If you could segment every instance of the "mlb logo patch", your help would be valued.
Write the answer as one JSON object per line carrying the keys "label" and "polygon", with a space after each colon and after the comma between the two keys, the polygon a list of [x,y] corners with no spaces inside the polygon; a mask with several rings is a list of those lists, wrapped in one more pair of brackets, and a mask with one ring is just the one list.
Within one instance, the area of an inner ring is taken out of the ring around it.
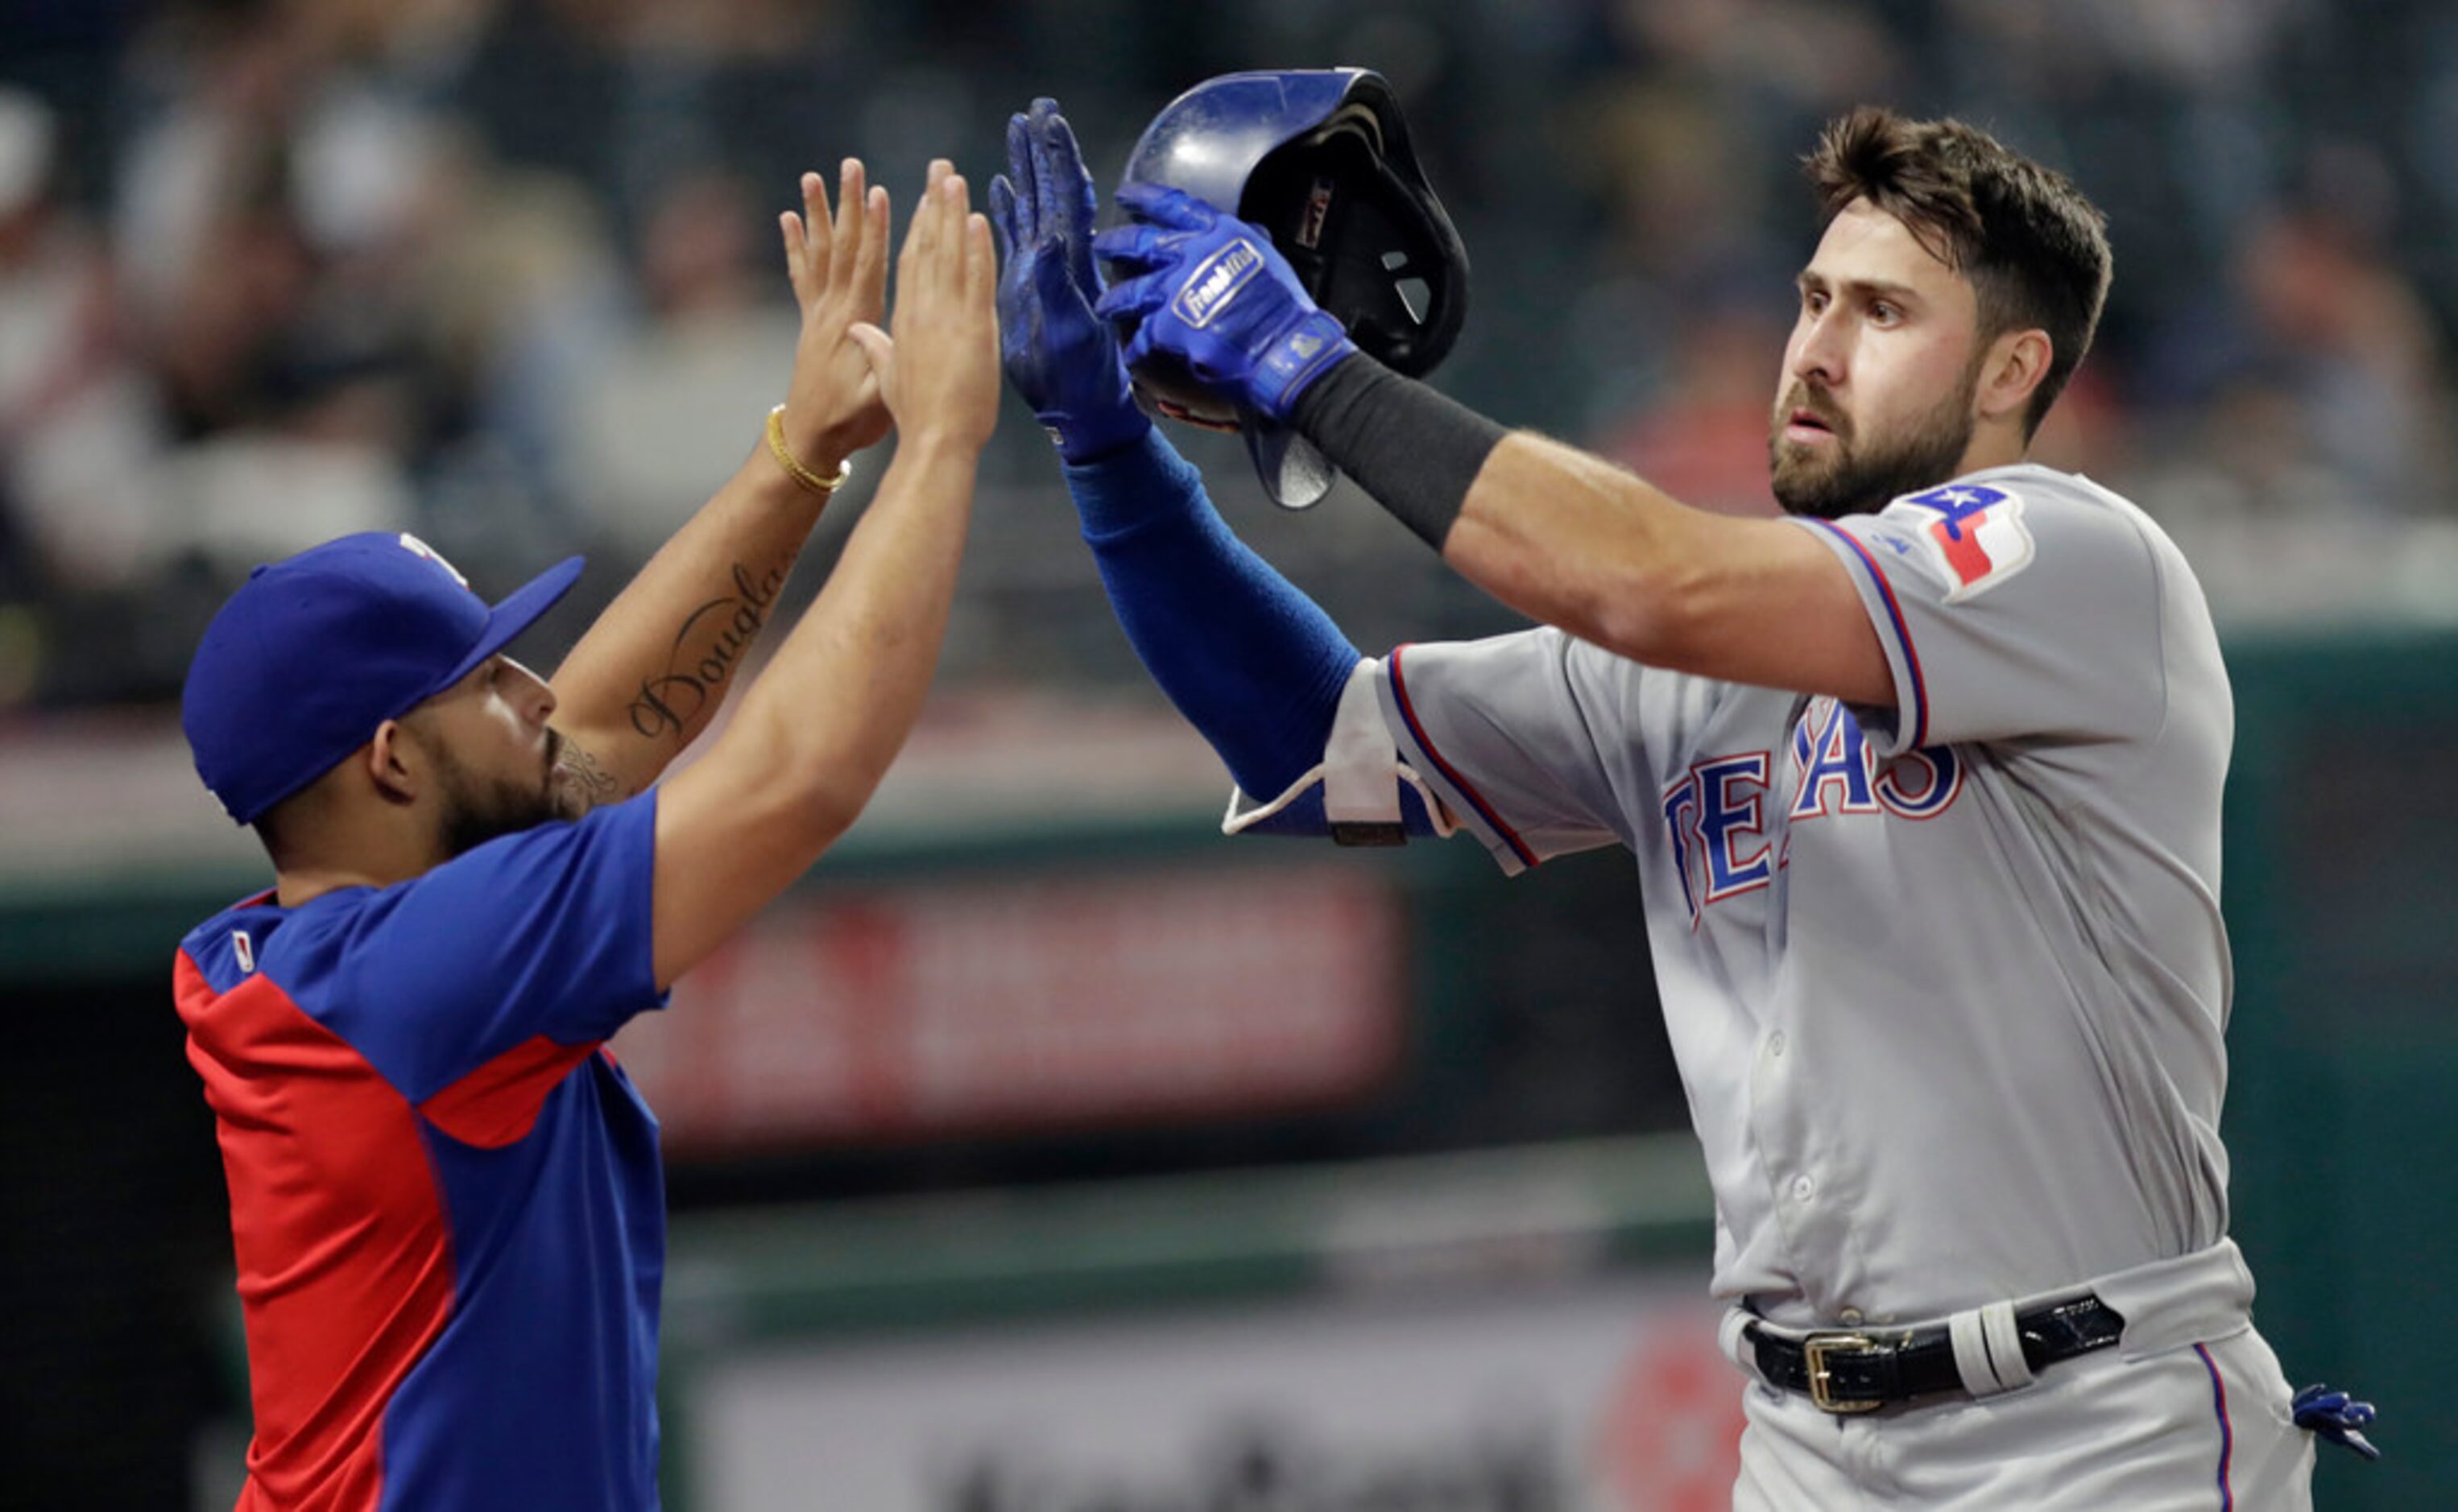
{"label": "mlb logo patch", "polygon": [[2034,554],[2034,541],[2022,520],[2023,501],[2010,489],[1976,484],[1952,484],[1898,501],[1937,516],[1920,528],[1920,538],[1951,585],[1943,602],[1955,604],[1981,592],[2028,567]]}

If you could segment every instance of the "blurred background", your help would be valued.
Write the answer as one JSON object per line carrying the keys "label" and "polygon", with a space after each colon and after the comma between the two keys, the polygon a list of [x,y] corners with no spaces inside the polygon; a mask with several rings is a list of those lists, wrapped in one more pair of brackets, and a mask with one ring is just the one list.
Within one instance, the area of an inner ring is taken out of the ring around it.
{"label": "blurred background", "polygon": [[[1439,379],[1468,403],[1606,452],[1698,504],[1764,510],[1764,415],[1812,218],[1796,165],[1823,119],[1865,99],[1967,117],[2074,176],[2110,215],[2118,273],[2096,351],[2043,433],[2041,455],[2130,493],[2185,547],[2221,619],[2240,705],[2226,883],[2239,965],[2229,1122],[2238,1231],[2264,1285],[2258,1316],[2298,1380],[2326,1377],[2383,1404],[2384,1465],[2323,1462],[2324,1506],[2423,1507],[2458,1478],[2458,1421],[2439,1368],[2458,1348],[2458,1135],[2448,1128],[2458,800],[2438,775],[2457,742],[2458,10],[2436,0],[1422,0],[1165,7],[1133,0],[0,0],[0,972],[12,1023],[0,1083],[0,1507],[226,1507],[248,1431],[219,1159],[166,987],[178,936],[268,874],[194,780],[175,708],[194,637],[247,567],[352,528],[414,529],[492,594],[576,549],[592,571],[523,653],[543,666],[758,440],[796,331],[773,228],[801,170],[861,155],[906,208],[932,155],[987,182],[1009,111],[1057,94],[1105,183],[1162,103],[1217,72],[1355,62],[1386,73],[1479,270],[1467,333]],[[1635,1512],[1725,1505],[1739,1400],[1704,1295],[1711,1215],[1619,853],[1564,860],[1506,886],[1466,845],[1367,854],[1217,836],[1227,779],[1146,683],[1110,618],[1043,438],[1018,409],[994,442],[946,666],[907,757],[842,851],[616,1046],[665,1118],[676,1214],[665,1360],[669,1504],[681,1512],[825,1505],[892,1512]],[[1305,516],[1272,510],[1233,442],[1181,435],[1229,517],[1371,650],[1513,624],[1345,488]],[[807,599],[878,472],[874,457],[823,522],[797,590]]]}

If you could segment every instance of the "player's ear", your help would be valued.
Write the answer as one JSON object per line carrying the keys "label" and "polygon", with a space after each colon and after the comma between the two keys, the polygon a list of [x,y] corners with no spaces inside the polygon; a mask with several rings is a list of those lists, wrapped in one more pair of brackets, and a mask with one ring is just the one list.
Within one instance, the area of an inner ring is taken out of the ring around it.
{"label": "player's ear", "polygon": [[2029,407],[2032,394],[2046,377],[2053,353],[2052,342],[2045,331],[2036,327],[2004,332],[1992,342],[1983,362],[1974,402],[1977,419],[1991,421],[2013,420],[2019,424]]}
{"label": "player's ear", "polygon": [[417,737],[398,719],[386,719],[379,725],[374,735],[359,756],[374,791],[388,802],[401,805],[412,804],[427,782],[431,764]]}

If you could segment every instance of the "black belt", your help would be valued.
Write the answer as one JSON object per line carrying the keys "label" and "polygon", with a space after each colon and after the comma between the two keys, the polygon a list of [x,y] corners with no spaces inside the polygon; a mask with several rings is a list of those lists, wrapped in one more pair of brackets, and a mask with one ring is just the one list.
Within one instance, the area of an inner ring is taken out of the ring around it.
{"label": "black belt", "polygon": [[[1927,1394],[1965,1390],[1948,1327],[1942,1324],[1907,1330],[1819,1331],[1787,1340],[1755,1321],[1744,1326],[1761,1377],[1774,1385],[1809,1396],[1820,1408],[1832,1413],[1860,1413]],[[2124,1318],[2095,1295],[2016,1313],[2014,1319],[2025,1361],[2033,1370],[2117,1343],[2124,1326]]]}

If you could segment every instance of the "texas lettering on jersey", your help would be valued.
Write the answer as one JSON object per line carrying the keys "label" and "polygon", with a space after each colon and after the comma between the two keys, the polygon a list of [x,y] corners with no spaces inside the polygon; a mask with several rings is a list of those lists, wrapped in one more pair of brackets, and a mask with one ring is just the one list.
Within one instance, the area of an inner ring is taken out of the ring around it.
{"label": "texas lettering on jersey", "polygon": [[1963,766],[1950,746],[1918,749],[1881,764],[1851,710],[1833,698],[1812,699],[1793,730],[1790,745],[1792,784],[1781,836],[1768,833],[1770,753],[1760,751],[1708,758],[1694,764],[1662,794],[1662,808],[1692,925],[1696,929],[1706,906],[1764,887],[1787,861],[1791,826],[1819,818],[1864,817],[1918,821],[1931,819],[1950,807],[1963,786]]}

